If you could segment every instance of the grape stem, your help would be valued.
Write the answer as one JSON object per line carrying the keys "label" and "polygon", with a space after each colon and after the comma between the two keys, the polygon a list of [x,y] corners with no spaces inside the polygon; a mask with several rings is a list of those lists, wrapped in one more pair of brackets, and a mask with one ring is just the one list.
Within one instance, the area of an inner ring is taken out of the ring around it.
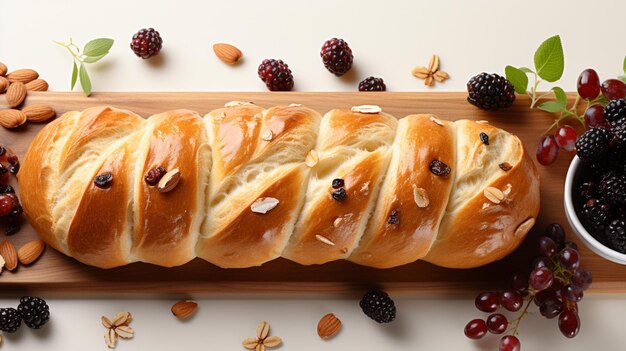
{"label": "grape stem", "polygon": [[529,296],[529,298],[519,317],[515,320],[514,319],[515,325],[512,330],[512,335],[517,336],[518,334],[518,329],[521,322],[523,318],[528,312],[528,310],[530,306],[534,299],[534,297],[536,293],[535,291],[531,289]]}

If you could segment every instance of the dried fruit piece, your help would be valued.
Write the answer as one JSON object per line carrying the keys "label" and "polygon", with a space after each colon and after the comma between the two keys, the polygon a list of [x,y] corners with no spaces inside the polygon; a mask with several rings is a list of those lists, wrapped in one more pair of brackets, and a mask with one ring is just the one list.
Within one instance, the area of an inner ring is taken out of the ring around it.
{"label": "dried fruit piece", "polygon": [[161,179],[158,183],[157,190],[162,193],[168,192],[172,190],[176,187],[180,180],[181,174],[178,168],[175,168],[166,173]]}
{"label": "dried fruit piece", "polygon": [[232,45],[223,43],[218,43],[213,45],[214,52],[219,59],[223,62],[227,64],[234,64],[238,62],[242,58],[243,54],[239,49]]}
{"label": "dried fruit piece", "polygon": [[21,111],[25,114],[28,121],[37,123],[40,122],[45,122],[55,117],[57,112],[51,107],[47,105],[43,104],[34,104],[26,107]]}
{"label": "dried fruit piece", "polygon": [[14,109],[10,109],[8,110],[4,110],[0,111],[0,125],[6,128],[15,128],[22,125],[27,121],[27,117],[22,111]]}
{"label": "dried fruit piece", "polygon": [[499,164],[499,166],[502,170],[506,172],[507,171],[511,170],[512,168],[511,164],[507,162],[506,162]]}
{"label": "dried fruit piece", "polygon": [[98,175],[94,178],[94,183],[97,187],[102,189],[106,189],[110,187],[113,180],[113,176],[110,172],[106,172]]}
{"label": "dried fruit piece", "polygon": [[162,178],[167,172],[165,168],[161,166],[151,169],[145,174],[144,179],[147,184],[151,186],[157,185]]}
{"label": "dried fruit piece", "polygon": [[35,71],[31,69],[19,69],[14,71],[7,74],[6,76],[11,83],[20,82],[24,84],[25,84],[34,80],[38,78],[39,74]]}
{"label": "dried fruit piece", "polygon": [[46,91],[50,88],[48,84],[45,80],[41,79],[36,79],[32,81],[25,84],[26,90],[29,91]]}
{"label": "dried fruit piece", "polygon": [[186,319],[192,316],[196,312],[198,304],[195,300],[181,300],[176,303],[171,307],[171,311],[174,316],[180,319]]}
{"label": "dried fruit piece", "polygon": [[317,327],[317,332],[320,338],[327,339],[337,334],[341,328],[342,324],[340,320],[332,313],[328,313],[319,320]]}
{"label": "dried fruit piece", "polygon": [[22,82],[13,82],[8,88],[6,94],[6,101],[8,106],[12,108],[22,104],[26,97],[27,93],[25,86]]}
{"label": "dried fruit piece", "polygon": [[438,176],[440,176],[447,177],[451,172],[451,171],[450,167],[446,164],[438,160],[432,160],[429,166],[430,171],[434,174]]}
{"label": "dried fruit piece", "polygon": [[24,265],[28,265],[34,262],[40,257],[44,250],[46,246],[45,242],[42,240],[34,240],[28,242],[21,247],[17,252],[17,256],[20,263]]}
{"label": "dried fruit piece", "polygon": [[18,258],[16,249],[14,245],[8,240],[4,240],[0,245],[0,256],[4,257],[5,262],[5,266],[9,271],[13,271],[17,267],[18,263]]}

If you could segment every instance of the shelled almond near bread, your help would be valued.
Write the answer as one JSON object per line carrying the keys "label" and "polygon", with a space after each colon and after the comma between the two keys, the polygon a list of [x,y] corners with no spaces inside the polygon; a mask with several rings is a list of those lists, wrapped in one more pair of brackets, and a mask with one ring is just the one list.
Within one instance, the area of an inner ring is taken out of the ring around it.
{"label": "shelled almond near bread", "polygon": [[197,256],[226,269],[257,266],[281,256],[302,264],[320,264],[341,259],[376,268],[389,268],[422,259],[441,266],[457,268],[475,267],[500,259],[515,249],[533,225],[539,209],[539,175],[518,138],[488,124],[465,120],[445,121],[431,115],[410,115],[398,120],[374,106],[332,110],[322,117],[318,112],[297,104],[266,109],[250,103],[233,102],[202,117],[189,110],[170,111],[145,119],[131,112],[100,106],[80,112],[69,112],[46,126],[34,139],[24,159],[18,178],[25,215],[43,239],[56,249],[87,264],[107,269],[138,261],[167,266],[182,265]]}

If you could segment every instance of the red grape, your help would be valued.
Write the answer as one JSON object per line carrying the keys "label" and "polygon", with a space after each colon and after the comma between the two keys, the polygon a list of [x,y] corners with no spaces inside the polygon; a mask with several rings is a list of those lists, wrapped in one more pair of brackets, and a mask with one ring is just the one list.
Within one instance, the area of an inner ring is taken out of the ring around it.
{"label": "red grape", "polygon": [[575,243],[571,241],[566,241],[564,244],[564,248],[570,248],[575,250],[578,251],[578,245]]}
{"label": "red grape", "polygon": [[584,290],[586,290],[592,283],[592,273],[587,270],[582,268],[578,270],[577,270],[572,278],[572,284],[578,286]]}
{"label": "red grape", "polygon": [[604,96],[609,100],[613,100],[622,98],[626,98],[626,83],[618,79],[608,79],[602,83],[601,89]]}
{"label": "red grape", "polygon": [[545,235],[546,236],[550,238],[558,245],[562,245],[565,239],[565,232],[563,228],[560,224],[556,223],[553,223],[548,226]]}
{"label": "red grape", "polygon": [[566,151],[571,151],[575,150],[575,145],[577,136],[576,132],[573,127],[567,125],[558,128],[554,134],[557,145],[562,149]]}
{"label": "red grape", "polygon": [[580,264],[579,255],[578,251],[570,247],[566,247],[561,251],[559,256],[559,260],[563,268],[573,271],[577,270]]}
{"label": "red grape", "polygon": [[538,257],[533,261],[532,266],[533,269],[544,267],[549,267],[549,265],[550,259],[547,257],[542,256]]}
{"label": "red grape", "polygon": [[581,287],[571,284],[569,284],[562,288],[562,296],[566,299],[575,302],[579,302],[582,300],[583,296],[583,290]]}
{"label": "red grape", "polygon": [[540,254],[547,257],[551,257],[555,254],[557,250],[557,246],[555,242],[550,238],[545,236],[543,236],[539,238],[538,243],[538,250]]}
{"label": "red grape", "polygon": [[476,297],[475,301],[475,305],[480,311],[490,313],[496,311],[500,304],[499,298],[499,294],[495,292],[482,292]]}
{"label": "red grape", "polygon": [[9,176],[10,174],[8,170],[4,165],[0,164],[0,185],[4,185],[8,184],[9,180]]}
{"label": "red grape", "polygon": [[492,314],[488,316],[486,322],[487,328],[491,333],[496,334],[501,334],[505,332],[508,326],[508,322],[505,316],[501,314],[497,313],[496,314]]}
{"label": "red grape", "polygon": [[532,271],[530,275],[529,282],[530,286],[535,290],[540,291],[548,288],[552,285],[554,278],[554,274],[549,268],[545,267],[540,267],[542,268],[537,268]]}
{"label": "red grape", "polygon": [[509,311],[514,312],[519,311],[523,304],[523,296],[519,292],[512,290],[506,290],[500,294],[500,302],[503,307]]}
{"label": "red grape", "polygon": [[545,166],[552,164],[556,159],[558,155],[559,148],[553,135],[545,135],[540,141],[537,148],[537,152],[536,156],[539,163]]}
{"label": "red grape", "polygon": [[572,311],[567,310],[562,312],[559,316],[558,324],[560,330],[562,334],[568,338],[573,338],[578,334],[580,327],[580,320],[578,314]]}
{"label": "red grape", "polygon": [[510,284],[511,288],[523,294],[527,292],[529,286],[528,279],[528,275],[526,274],[520,273],[516,273],[511,277],[511,281]]}
{"label": "red grape", "polygon": [[15,204],[14,199],[10,196],[8,196],[12,194],[4,194],[0,195],[0,217],[4,217],[9,215],[14,208]]}
{"label": "red grape", "polygon": [[591,106],[586,110],[584,115],[585,121],[587,128],[604,127],[608,127],[608,123],[604,117],[604,106],[596,104]]}
{"label": "red grape", "polygon": [[577,89],[578,93],[582,98],[587,99],[595,99],[599,95],[600,91],[600,83],[598,75],[595,70],[591,69],[584,69],[579,76],[577,84]]}
{"label": "red grape", "polygon": [[520,342],[518,338],[512,335],[507,335],[502,338],[501,339],[499,343],[499,351],[520,351],[521,347]]}
{"label": "red grape", "polygon": [[487,331],[487,327],[485,321],[481,319],[472,319],[465,327],[464,332],[466,336],[471,339],[479,339],[486,335]]}
{"label": "red grape", "polygon": [[540,291],[537,292],[534,297],[534,301],[537,306],[540,306],[545,302],[549,300],[558,300],[558,298],[555,290],[550,288],[551,289],[547,289]]}
{"label": "red grape", "polygon": [[557,316],[561,313],[563,308],[561,302],[557,300],[551,299],[546,301],[540,306],[540,312],[543,317],[550,319],[554,318]]}

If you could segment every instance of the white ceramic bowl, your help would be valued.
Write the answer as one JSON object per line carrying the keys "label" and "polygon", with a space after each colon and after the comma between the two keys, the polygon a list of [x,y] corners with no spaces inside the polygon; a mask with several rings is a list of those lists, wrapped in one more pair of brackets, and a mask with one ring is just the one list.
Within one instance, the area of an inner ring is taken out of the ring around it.
{"label": "white ceramic bowl", "polygon": [[578,177],[582,168],[580,159],[576,156],[575,156],[568,170],[565,183],[564,196],[564,205],[567,218],[574,231],[584,244],[594,252],[600,256],[606,259],[619,264],[626,265],[626,254],[622,254],[605,246],[594,238],[584,227],[579,218],[574,206],[574,192],[578,182]]}

